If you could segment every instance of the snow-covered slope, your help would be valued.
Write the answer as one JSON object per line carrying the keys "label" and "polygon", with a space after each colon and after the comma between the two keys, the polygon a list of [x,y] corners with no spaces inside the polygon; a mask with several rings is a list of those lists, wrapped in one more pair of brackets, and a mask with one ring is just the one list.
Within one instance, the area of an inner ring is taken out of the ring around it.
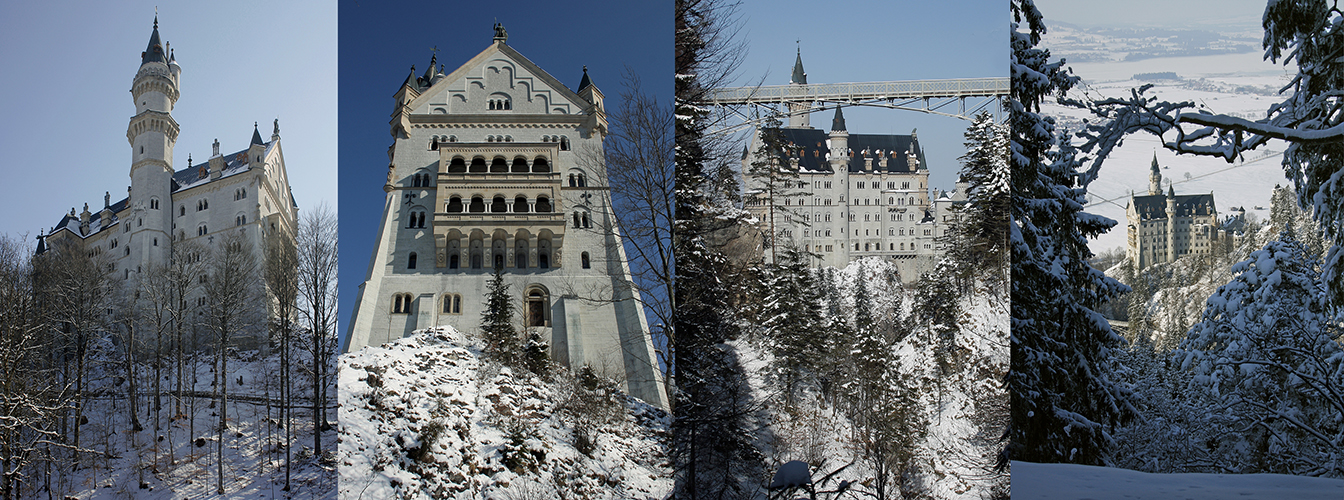
{"label": "snow-covered slope", "polygon": [[1344,480],[1270,474],[1152,474],[1123,469],[1067,464],[1042,464],[1013,461],[1012,466],[1012,498],[1019,500],[1054,499],[1130,500],[1164,500],[1169,499],[1202,500],[1247,499],[1336,500],[1344,497]]}
{"label": "snow-covered slope", "polygon": [[[216,496],[218,465],[216,458],[218,409],[212,400],[212,355],[201,353],[186,363],[188,385],[200,397],[184,399],[181,413],[174,419],[174,397],[165,393],[157,436],[154,418],[146,411],[153,406],[153,373],[147,364],[137,367],[140,397],[137,408],[144,431],[132,432],[125,393],[126,385],[119,350],[109,337],[94,345],[90,358],[92,390],[106,396],[92,398],[83,412],[89,423],[83,426],[82,446],[102,453],[87,456],[70,481],[53,477],[53,488],[68,491],[68,498],[91,499],[138,498],[164,500]],[[279,368],[278,355],[262,356],[256,351],[231,352],[229,363],[228,430],[224,435],[224,498],[335,498],[336,467],[331,454],[324,459],[312,451],[312,414],[298,406],[293,416],[291,492],[284,492],[284,448],[277,446],[284,432],[277,407],[279,391],[275,381]],[[335,433],[327,432],[323,438],[324,455],[335,448]],[[309,385],[296,370],[294,383],[296,395]],[[163,390],[168,391],[173,385],[172,370],[165,368]]]}
{"label": "snow-covered slope", "polygon": [[[381,347],[369,347],[340,357],[340,426],[341,498],[443,498],[466,499],[505,498],[663,498],[671,489],[671,472],[665,444],[670,420],[666,413],[641,401],[617,395],[609,419],[584,417],[575,403],[579,390],[573,378],[563,372],[553,373],[550,382],[522,370],[507,369],[483,357],[474,340],[448,327],[421,331]],[[578,435],[592,435],[591,445]]]}

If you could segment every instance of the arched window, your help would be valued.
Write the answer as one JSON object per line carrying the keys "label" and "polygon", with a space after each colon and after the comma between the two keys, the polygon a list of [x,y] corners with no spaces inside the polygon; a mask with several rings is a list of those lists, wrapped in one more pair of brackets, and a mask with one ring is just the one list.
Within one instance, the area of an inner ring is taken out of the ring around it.
{"label": "arched window", "polygon": [[457,294],[445,294],[442,298],[443,307],[441,311],[445,314],[461,314],[461,295]]}
{"label": "arched window", "polygon": [[516,238],[515,245],[515,267],[518,269],[526,269],[528,266],[528,243],[526,238],[520,238]]}
{"label": "arched window", "polygon": [[468,208],[468,211],[474,213],[480,213],[485,212],[485,205],[482,197],[477,196],[472,198],[471,202]]}
{"label": "arched window", "polygon": [[548,317],[549,307],[549,300],[547,292],[543,289],[539,287],[534,287],[529,289],[526,295],[527,307],[526,311],[527,317],[527,325],[530,327],[545,327],[549,325]]}
{"label": "arched window", "polygon": [[568,183],[569,187],[577,187],[577,176],[574,174],[570,174],[568,177]]}
{"label": "arched window", "polygon": [[180,206],[179,215],[180,216],[185,216],[185,206],[183,205],[184,206]]}
{"label": "arched window", "polygon": [[462,201],[460,197],[454,196],[449,201],[446,207],[446,212],[455,213],[459,213],[463,211]]}
{"label": "arched window", "polygon": [[502,213],[507,212],[507,205],[503,196],[495,196],[492,201],[490,212],[495,213]]}
{"label": "arched window", "polygon": [[585,228],[589,228],[591,227],[589,217],[587,213],[586,212],[582,214],[582,219],[583,227]]}
{"label": "arched window", "polygon": [[417,255],[415,252],[411,252],[408,257],[407,264],[407,269],[417,269]]}
{"label": "arched window", "polygon": [[518,213],[526,213],[528,208],[527,199],[523,196],[518,196],[514,199],[513,206],[513,212]]}
{"label": "arched window", "polygon": [[496,270],[500,270],[504,269],[505,257],[502,253],[495,253],[493,256],[494,263],[493,268]]}
{"label": "arched window", "polygon": [[569,144],[567,137],[562,136],[560,140],[560,150],[564,151],[568,151],[570,149]]}
{"label": "arched window", "polygon": [[590,258],[588,252],[581,252],[581,264],[583,269],[590,269]]}
{"label": "arched window", "polygon": [[412,312],[412,296],[408,293],[393,294],[392,313],[395,314],[408,314]]}
{"label": "arched window", "polygon": [[202,236],[206,234],[207,234],[208,230],[206,224],[202,224],[198,226],[198,231],[197,236]]}
{"label": "arched window", "polygon": [[529,170],[527,160],[522,157],[516,157],[513,161],[511,167],[511,172],[516,173],[528,173]]}
{"label": "arched window", "polygon": [[550,167],[548,161],[543,157],[538,157],[533,161],[532,170],[533,173],[550,173]]}
{"label": "arched window", "polygon": [[573,220],[574,228],[579,228],[581,227],[581,223],[580,216],[578,212],[574,212],[573,215]]}
{"label": "arched window", "polygon": [[538,196],[536,203],[536,212],[541,213],[548,213],[552,212],[552,208],[550,202],[547,198],[543,196]]}
{"label": "arched window", "polygon": [[472,158],[472,160],[469,168],[469,172],[476,173],[483,173],[487,171],[487,166],[484,158],[479,156]]}
{"label": "arched window", "polygon": [[159,200],[156,198],[151,198],[150,201],[150,209],[154,209],[155,210],[159,209]]}
{"label": "arched window", "polygon": [[465,161],[462,157],[454,157],[450,162],[448,170],[449,173],[463,173],[467,172],[467,167]]}
{"label": "arched window", "polygon": [[493,173],[507,173],[509,169],[505,159],[502,157],[495,157],[492,161],[489,171]]}
{"label": "arched window", "polygon": [[460,266],[460,258],[458,254],[455,253],[449,256],[449,269],[458,269]]}
{"label": "arched window", "polygon": [[578,176],[578,187],[586,187],[586,177],[584,174],[580,173]]}
{"label": "arched window", "polygon": [[236,216],[236,226],[241,226],[245,224],[246,224],[246,216],[244,215],[240,214]]}
{"label": "arched window", "polygon": [[407,228],[425,228],[425,211],[418,209],[414,209],[409,212],[408,217]]}
{"label": "arched window", "polygon": [[550,267],[551,250],[550,246],[551,242],[547,239],[538,240],[538,268],[545,269],[549,269]]}

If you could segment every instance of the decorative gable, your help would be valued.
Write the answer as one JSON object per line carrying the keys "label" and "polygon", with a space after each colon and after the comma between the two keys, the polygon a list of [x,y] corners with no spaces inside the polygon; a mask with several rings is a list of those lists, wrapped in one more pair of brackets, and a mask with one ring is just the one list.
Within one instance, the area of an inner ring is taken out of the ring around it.
{"label": "decorative gable", "polygon": [[574,92],[511,48],[501,43],[496,43],[421,93],[409,106],[412,115],[455,114],[519,114],[540,115],[545,114],[570,115],[584,112],[590,105]]}

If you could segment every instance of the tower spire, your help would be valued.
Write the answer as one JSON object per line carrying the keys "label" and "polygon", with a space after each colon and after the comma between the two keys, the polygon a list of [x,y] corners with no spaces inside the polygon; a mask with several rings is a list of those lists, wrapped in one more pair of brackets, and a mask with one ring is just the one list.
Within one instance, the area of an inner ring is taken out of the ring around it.
{"label": "tower spire", "polygon": [[837,105],[834,119],[833,117],[832,131],[846,131],[845,121],[843,116],[841,107]]}
{"label": "tower spire", "polygon": [[807,84],[806,76],[801,59],[801,50],[798,46],[796,59],[791,78],[790,83],[797,84]]}
{"label": "tower spire", "polygon": [[151,62],[156,62],[167,63],[165,51],[160,39],[158,28],[157,13],[154,20],[152,33],[146,49],[142,54],[142,65]]}

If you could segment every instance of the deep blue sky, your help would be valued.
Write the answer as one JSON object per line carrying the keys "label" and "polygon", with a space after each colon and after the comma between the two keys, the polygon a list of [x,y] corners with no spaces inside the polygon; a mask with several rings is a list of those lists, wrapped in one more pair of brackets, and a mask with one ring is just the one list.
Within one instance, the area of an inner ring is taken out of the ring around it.
{"label": "deep blue sky", "polygon": [[[92,212],[101,209],[106,191],[115,203],[127,195],[131,155],[125,132],[135,109],[129,91],[152,30],[156,2],[142,1],[0,2],[0,66],[5,67],[0,83],[0,150],[6,151],[0,174],[0,232],[33,237],[58,222],[63,214],[88,202]],[[197,163],[210,157],[212,141],[217,138],[226,153],[246,148],[255,122],[260,122],[263,136],[269,138],[272,119],[279,118],[288,175],[301,212],[321,202],[336,204],[336,3],[247,1],[158,4],[161,39],[171,45],[182,68],[181,95],[172,114],[181,127],[174,154],[174,168],[185,168],[189,154]]]}
{"label": "deep blue sky", "polygon": [[[880,0],[815,2],[747,0],[742,3],[743,36],[748,41],[748,54],[740,72],[739,85],[752,85],[764,78],[764,85],[787,85],[799,47],[809,83],[832,83],[988,77],[1008,77],[1009,5],[1003,0],[977,0],[953,2],[903,1]],[[908,134],[915,128],[928,157],[931,186],[942,189],[953,189],[960,166],[956,159],[965,153],[963,135],[968,121],[915,112],[871,108],[847,107],[843,109],[849,133]],[[829,131],[834,110],[811,115],[811,126]]]}
{"label": "deep blue sky", "polygon": [[341,334],[343,339],[360,285],[366,279],[384,203],[388,148],[394,141],[388,130],[394,95],[414,64],[420,73],[426,69],[434,47],[439,48],[438,59],[449,73],[492,44],[494,22],[502,22],[510,35],[507,43],[567,86],[577,88],[585,64],[593,83],[605,94],[607,110],[619,108],[622,75],[628,67],[642,78],[644,90],[670,103],[672,88],[672,2],[601,0],[581,2],[502,1],[498,2],[400,2],[392,3],[346,0],[339,3],[340,92],[340,302]]}

